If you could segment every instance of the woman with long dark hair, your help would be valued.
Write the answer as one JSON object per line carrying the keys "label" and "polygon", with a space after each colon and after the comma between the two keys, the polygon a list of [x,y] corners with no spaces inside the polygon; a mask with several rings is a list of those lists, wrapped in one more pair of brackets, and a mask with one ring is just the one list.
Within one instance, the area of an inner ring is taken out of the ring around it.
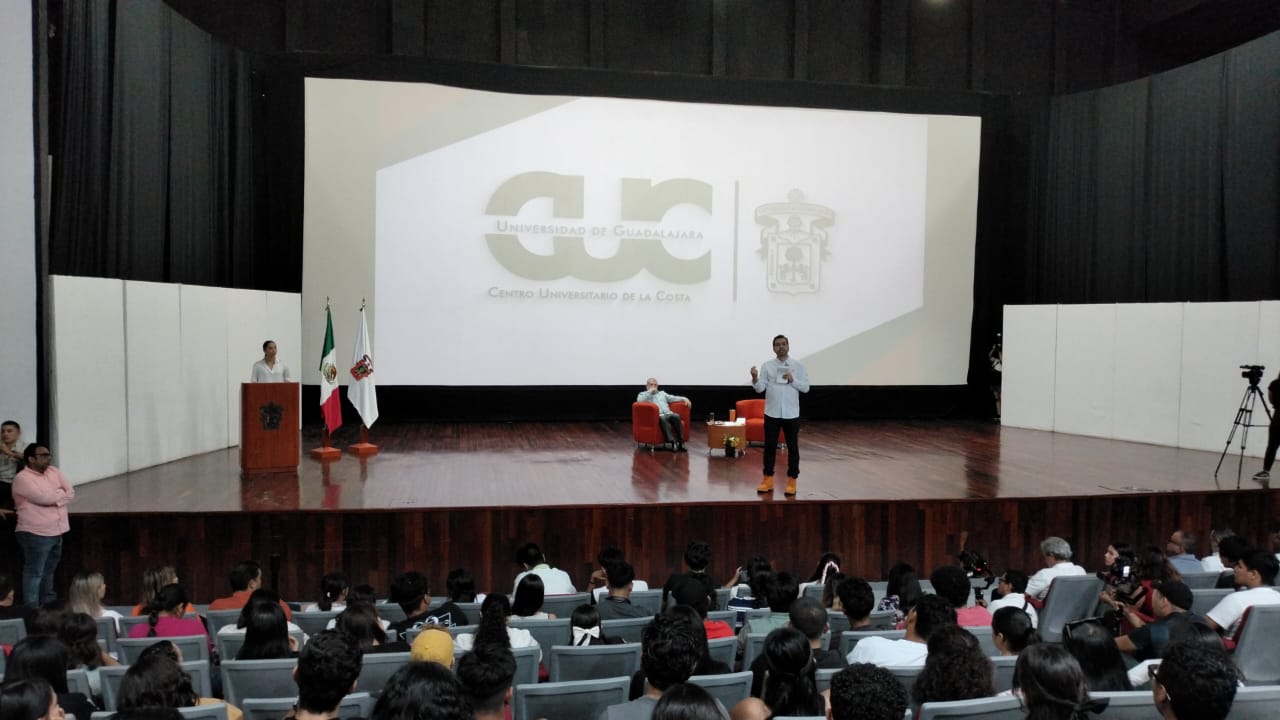
{"label": "woman with long dark hair", "polygon": [[552,619],[557,616],[541,611],[545,600],[545,586],[541,577],[535,574],[531,573],[522,578],[515,591],[511,606],[511,614],[518,617],[534,619]]}
{"label": "woman with long dark hair", "polygon": [[[511,627],[507,624],[512,613],[510,602],[502,593],[494,593],[487,596],[481,606],[479,623],[475,634],[465,633],[459,634],[454,640],[456,647],[464,651],[485,644],[495,647],[517,648],[539,646],[529,630]],[[538,651],[538,661],[541,662],[541,651]]]}
{"label": "woman with long dark hair", "polygon": [[894,614],[894,625],[900,625],[904,622],[906,615],[915,605],[924,593],[912,565],[900,562],[890,568],[887,581],[886,596],[881,600],[876,609],[880,611],[892,610]]}
{"label": "woman with long dark hair", "polygon": [[[189,602],[187,593],[181,585],[169,584],[160,589],[147,608],[148,623],[135,625],[129,632],[129,638],[154,637],[178,637],[198,635],[205,635],[208,639],[208,633],[203,623],[197,617],[185,617]],[[214,652],[211,638],[209,643],[210,653]]]}
{"label": "woman with long dark hair", "polygon": [[0,690],[0,720],[66,720],[66,714],[58,702],[57,696],[47,683],[37,679],[17,681],[5,684]]}
{"label": "woman with long dark hair", "polygon": [[99,669],[103,666],[114,666],[119,665],[118,661],[106,652],[98,643],[98,626],[96,621],[86,613],[77,612],[66,615],[58,637],[66,647],[68,656],[67,669],[85,668],[92,696],[101,697],[101,687]]}
{"label": "woman with long dark hair", "polygon": [[1062,646],[1046,643],[1040,643],[1026,648],[1019,656],[1013,676],[1013,691],[1021,697],[1028,720],[1084,720],[1105,707],[1105,703],[1097,703],[1090,698],[1083,672],[1075,658]]}
{"label": "woman with long dark hair", "polygon": [[90,720],[92,713],[97,709],[89,698],[80,693],[69,692],[66,679],[67,655],[65,646],[54,636],[27,636],[13,646],[6,664],[4,679],[5,684],[24,680],[44,683],[56,693],[58,705],[74,715],[78,720]]}
{"label": "woman with long dark hair", "polygon": [[276,602],[251,602],[246,605],[247,615],[242,613],[245,623],[245,634],[244,641],[236,656],[236,660],[281,659],[298,656],[298,646],[297,639],[290,635],[287,620],[283,611]]}
{"label": "woman with long dark hair", "polygon": [[336,629],[356,640],[364,653],[410,652],[410,647],[408,643],[398,640],[389,643],[388,637],[373,606],[366,603],[351,602],[337,617]]}
{"label": "woman with long dark hair", "polygon": [[317,602],[306,605],[301,609],[305,612],[327,612],[333,610],[342,611],[345,607],[350,589],[349,583],[345,575],[339,572],[324,574],[320,584],[320,596]]}
{"label": "woman with long dark hair", "polygon": [[760,698],[775,717],[820,716],[826,713],[825,701],[816,686],[816,664],[813,659],[809,641],[802,632],[789,626],[771,631],[766,638],[762,649],[766,670],[762,692]]}
{"label": "woman with long dark hair", "polygon": [[992,629],[993,643],[1003,656],[1017,655],[1028,646],[1040,642],[1040,637],[1029,616],[1025,611],[1017,607],[1002,607],[993,614]]}
{"label": "woman with long dark hair", "polygon": [[912,688],[912,698],[915,705],[920,706],[927,702],[942,702],[973,699],[994,696],[993,666],[975,636],[964,628],[954,625],[944,625],[933,632],[928,641],[928,653],[925,665]]}
{"label": "woman with long dark hair", "polygon": [[1078,662],[1084,674],[1087,687],[1093,692],[1128,691],[1133,689],[1128,677],[1125,662],[1115,643],[1114,634],[1100,623],[1092,621],[1069,625],[1064,633],[1064,647]]}

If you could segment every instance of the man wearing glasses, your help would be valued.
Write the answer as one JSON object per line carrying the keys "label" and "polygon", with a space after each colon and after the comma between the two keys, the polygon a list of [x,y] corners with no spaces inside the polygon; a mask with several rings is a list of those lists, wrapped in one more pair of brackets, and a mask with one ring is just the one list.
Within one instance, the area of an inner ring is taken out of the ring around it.
{"label": "man wearing glasses", "polygon": [[14,477],[13,492],[18,517],[15,537],[24,554],[23,585],[23,601],[29,607],[37,607],[58,598],[53,588],[54,574],[61,556],[63,535],[70,530],[66,505],[75,498],[75,492],[59,470],[51,465],[51,453],[48,447],[32,443],[25,448],[23,456],[26,467]]}

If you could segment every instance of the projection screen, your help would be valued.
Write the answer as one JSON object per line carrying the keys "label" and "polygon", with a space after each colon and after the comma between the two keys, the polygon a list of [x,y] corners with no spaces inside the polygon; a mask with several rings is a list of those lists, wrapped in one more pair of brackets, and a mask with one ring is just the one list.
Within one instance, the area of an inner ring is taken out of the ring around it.
{"label": "projection screen", "polygon": [[380,385],[634,385],[657,373],[669,384],[722,385],[743,383],[747,368],[768,358],[773,334],[786,334],[817,385],[957,385],[966,382],[972,302],[980,120],[970,117],[494,93],[433,84],[314,79],[307,80],[306,260],[304,274],[304,346],[318,345],[323,326],[322,296],[368,297]]}

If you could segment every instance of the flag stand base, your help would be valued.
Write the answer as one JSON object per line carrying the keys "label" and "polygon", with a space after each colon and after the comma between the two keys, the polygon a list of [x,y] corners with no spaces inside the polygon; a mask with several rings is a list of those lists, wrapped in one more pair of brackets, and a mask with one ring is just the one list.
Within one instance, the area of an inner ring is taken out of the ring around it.
{"label": "flag stand base", "polygon": [[309,453],[312,458],[323,460],[332,460],[340,458],[342,452],[337,448],[330,446],[330,435],[327,427],[322,434],[322,447],[310,449]]}
{"label": "flag stand base", "polygon": [[377,445],[368,443],[368,428],[362,424],[360,434],[360,442],[353,444],[348,447],[348,452],[356,456],[362,457],[371,456],[377,454],[379,450]]}

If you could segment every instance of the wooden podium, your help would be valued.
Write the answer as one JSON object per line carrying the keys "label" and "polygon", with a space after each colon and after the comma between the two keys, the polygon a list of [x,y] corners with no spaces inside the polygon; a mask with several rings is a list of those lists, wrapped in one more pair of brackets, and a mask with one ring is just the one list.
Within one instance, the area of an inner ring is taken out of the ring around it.
{"label": "wooden podium", "polygon": [[296,473],[300,456],[299,383],[243,383],[241,389],[241,469],[243,475],[278,473]]}

